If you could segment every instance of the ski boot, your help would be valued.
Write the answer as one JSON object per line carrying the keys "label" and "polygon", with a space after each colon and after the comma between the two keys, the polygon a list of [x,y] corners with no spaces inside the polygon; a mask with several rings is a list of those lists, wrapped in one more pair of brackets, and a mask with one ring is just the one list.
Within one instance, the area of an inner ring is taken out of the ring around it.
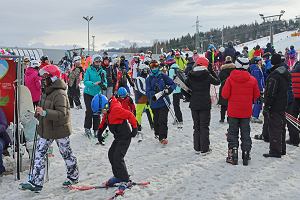
{"label": "ski boot", "polygon": [[118,178],[114,177],[111,177],[110,179],[103,183],[105,184],[102,184],[106,187],[114,187],[115,184],[122,182],[122,180]]}
{"label": "ski boot", "polygon": [[213,150],[209,148],[207,151],[201,151],[201,156],[205,156],[211,153],[212,151]]}
{"label": "ski boot", "polygon": [[244,166],[248,166],[248,161],[251,160],[250,155],[250,151],[242,151],[242,155],[243,163]]}
{"label": "ski boot", "polygon": [[69,186],[74,185],[78,183],[78,180],[74,180],[68,179],[65,181],[64,181],[62,185],[66,187]]}
{"label": "ski boot", "polygon": [[44,187],[36,185],[29,182],[25,183],[21,183],[19,186],[19,189],[24,190],[28,190],[32,191],[36,193],[39,193],[42,189]]}
{"label": "ski boot", "polygon": [[164,145],[168,144],[168,140],[165,138],[161,140],[160,139],[160,143]]}
{"label": "ski boot", "polygon": [[85,128],[85,136],[90,139],[92,135],[91,130],[87,128]]}
{"label": "ski boot", "polygon": [[238,151],[237,147],[233,147],[232,149],[228,149],[228,157],[226,158],[226,162],[231,164],[234,165],[238,165]]}

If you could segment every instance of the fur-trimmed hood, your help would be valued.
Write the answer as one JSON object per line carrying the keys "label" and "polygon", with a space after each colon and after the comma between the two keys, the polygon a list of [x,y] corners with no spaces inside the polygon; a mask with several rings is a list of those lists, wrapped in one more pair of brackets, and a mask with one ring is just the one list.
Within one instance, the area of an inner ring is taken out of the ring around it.
{"label": "fur-trimmed hood", "polygon": [[221,66],[221,70],[225,69],[236,68],[236,66],[232,63],[229,63],[225,64]]}

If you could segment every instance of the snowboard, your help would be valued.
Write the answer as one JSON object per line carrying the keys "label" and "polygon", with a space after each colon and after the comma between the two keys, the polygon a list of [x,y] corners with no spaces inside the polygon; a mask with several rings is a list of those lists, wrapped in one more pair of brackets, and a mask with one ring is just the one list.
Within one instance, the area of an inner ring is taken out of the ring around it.
{"label": "snowboard", "polygon": [[29,152],[29,155],[31,155],[33,147],[33,143],[36,129],[36,125],[38,124],[38,120],[34,117],[35,113],[33,105],[32,98],[30,91],[26,86],[22,85],[20,85],[18,89],[19,93],[20,101],[20,120],[23,126],[23,131],[26,141],[26,146]]}

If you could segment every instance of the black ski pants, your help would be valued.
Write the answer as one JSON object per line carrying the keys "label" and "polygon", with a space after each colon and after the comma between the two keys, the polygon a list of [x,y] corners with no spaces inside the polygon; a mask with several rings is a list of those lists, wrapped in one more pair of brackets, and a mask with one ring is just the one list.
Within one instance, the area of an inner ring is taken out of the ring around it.
{"label": "black ski pants", "polygon": [[285,128],[286,124],[285,113],[283,112],[269,112],[268,118],[269,116],[269,126],[268,126],[270,145],[270,153],[279,155],[287,153],[286,152],[286,142],[285,140],[286,136],[286,132]]}
{"label": "black ski pants", "polygon": [[264,117],[264,121],[263,125],[262,134],[265,142],[269,142],[269,112],[265,112],[265,110],[263,113]]}
{"label": "black ski pants", "polygon": [[77,85],[75,84],[74,83],[72,87],[68,87],[68,98],[70,103],[70,107],[74,107],[74,101],[76,106],[77,106],[81,105],[80,98],[80,88],[75,86]]}
{"label": "black ski pants", "polygon": [[180,108],[180,99],[182,99],[182,94],[180,93],[174,93],[173,96],[173,104],[175,115],[178,121],[179,122],[183,122],[181,109]]}
{"label": "black ski pants", "polygon": [[223,105],[221,105],[220,116],[221,114],[221,120],[225,120],[226,110],[227,112],[227,106]]}
{"label": "black ski pants", "polygon": [[99,114],[93,114],[91,107],[91,102],[93,98],[93,96],[89,95],[84,93],[84,100],[86,108],[85,115],[84,128],[86,128],[90,129],[92,126],[93,124],[93,130],[98,130],[100,122],[100,118]]}
{"label": "black ski pants", "polygon": [[130,137],[129,139],[125,140],[114,140],[108,152],[108,157],[111,164],[114,177],[118,178],[125,182],[128,182],[129,180],[129,176],[126,165],[124,159],[125,156],[130,145],[131,139]]}
{"label": "black ski pants", "polygon": [[168,124],[167,126],[168,120],[168,113],[169,111],[167,107],[161,107],[163,108],[152,109],[153,114],[154,130],[154,134],[157,136],[159,136],[159,140],[166,139],[168,134]]}
{"label": "black ski pants", "polygon": [[193,128],[194,130],[193,138],[194,142],[194,150],[196,151],[207,152],[209,149],[210,142],[209,137],[209,128],[211,116],[211,110],[191,110],[193,120],[194,124]]}
{"label": "black ski pants", "polygon": [[[296,145],[300,143],[300,139],[299,137],[300,131],[294,126],[289,122],[287,122],[287,125],[289,133],[289,137],[292,144],[296,144]],[[295,100],[288,108],[287,112],[292,115],[296,118],[300,117],[299,116],[300,108],[300,99],[295,99]]]}
{"label": "black ski pants", "polygon": [[227,139],[228,143],[228,149],[231,149],[235,147],[238,148],[239,146],[239,130],[241,133],[241,147],[242,151],[251,151],[252,145],[252,141],[250,135],[250,118],[234,118],[230,117],[228,118],[229,126]]}

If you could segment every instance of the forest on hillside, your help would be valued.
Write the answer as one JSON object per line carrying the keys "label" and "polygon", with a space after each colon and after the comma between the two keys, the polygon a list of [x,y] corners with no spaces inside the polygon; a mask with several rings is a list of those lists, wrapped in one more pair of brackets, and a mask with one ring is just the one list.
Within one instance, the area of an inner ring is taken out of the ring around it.
{"label": "forest on hillside", "polygon": [[[209,44],[213,44],[218,47],[222,45],[222,31],[223,33],[223,45],[225,46],[231,40],[234,44],[238,44],[261,38],[270,35],[270,23],[273,23],[273,33],[275,34],[286,31],[298,29],[300,28],[300,22],[295,20],[291,19],[287,21],[269,22],[265,22],[260,24],[256,22],[249,24],[242,24],[238,26],[226,26],[223,28],[214,28],[207,32],[199,32],[198,38],[197,42],[198,42],[197,46],[199,51],[206,51]],[[138,47],[137,43],[132,43],[131,47],[125,48],[113,49],[109,49],[106,51],[115,52],[133,53],[138,52],[145,52],[149,50],[155,53],[160,53],[160,49],[168,50],[177,48],[180,49],[185,49],[194,50],[196,47],[196,34],[190,34],[190,33],[186,35],[179,38],[173,38],[166,41],[155,41],[152,46],[144,47]]]}

